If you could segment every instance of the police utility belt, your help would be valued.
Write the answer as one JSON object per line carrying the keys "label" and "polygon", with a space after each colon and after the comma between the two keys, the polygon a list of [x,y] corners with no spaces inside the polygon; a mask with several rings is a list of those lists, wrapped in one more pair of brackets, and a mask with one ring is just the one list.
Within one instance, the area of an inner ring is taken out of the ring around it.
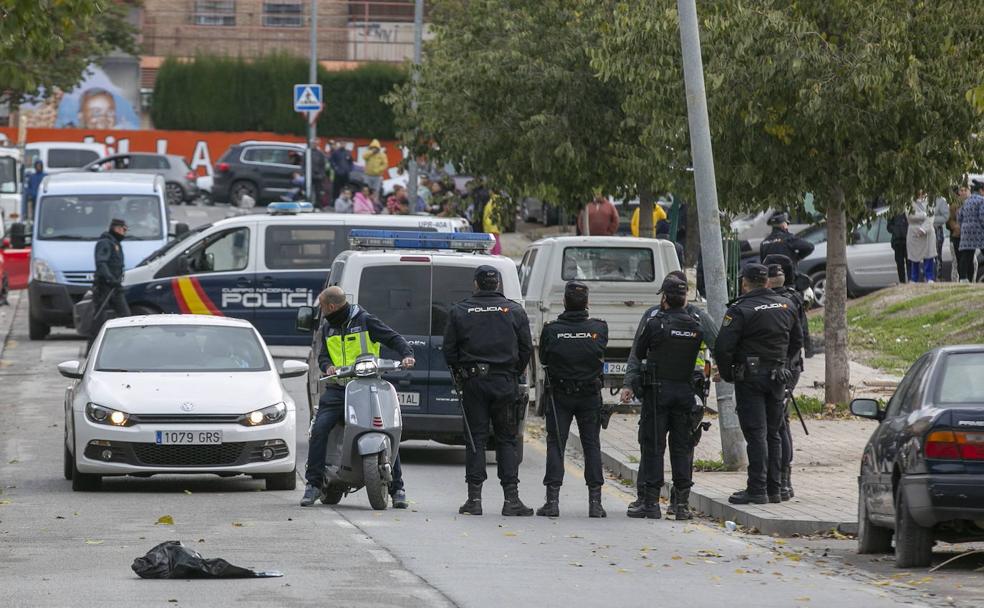
{"label": "police utility belt", "polygon": [[753,376],[760,376],[764,375],[768,376],[771,380],[784,383],[788,380],[787,376],[789,373],[785,366],[785,362],[777,360],[763,359],[756,356],[750,356],[745,358],[744,362],[734,363],[734,377],[736,381],[742,381]]}
{"label": "police utility belt", "polygon": [[589,393],[597,392],[601,387],[601,382],[598,378],[593,378],[589,380],[583,380],[556,378],[551,376],[549,379],[551,389],[556,392],[570,395],[574,394]]}
{"label": "police utility belt", "polygon": [[463,379],[469,379],[479,377],[485,377],[491,375],[515,375],[514,369],[509,366],[489,364],[490,363],[465,363],[459,365],[457,369]]}

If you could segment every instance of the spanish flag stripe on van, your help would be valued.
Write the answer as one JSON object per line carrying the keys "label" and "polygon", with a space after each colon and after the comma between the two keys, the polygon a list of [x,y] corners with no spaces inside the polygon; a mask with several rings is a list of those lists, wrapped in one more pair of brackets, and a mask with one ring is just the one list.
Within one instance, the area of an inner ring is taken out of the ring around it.
{"label": "spanish flag stripe on van", "polygon": [[172,286],[179,309],[184,314],[197,314],[222,316],[222,314],[203,290],[198,280],[193,277],[179,277],[172,280]]}

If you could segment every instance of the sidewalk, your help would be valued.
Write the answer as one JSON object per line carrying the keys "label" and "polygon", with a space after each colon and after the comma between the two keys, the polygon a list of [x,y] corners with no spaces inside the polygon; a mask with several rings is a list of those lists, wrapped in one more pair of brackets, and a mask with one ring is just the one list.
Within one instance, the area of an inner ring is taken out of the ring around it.
{"label": "sidewalk", "polygon": [[[841,533],[855,533],[857,528],[857,477],[863,448],[876,426],[873,422],[859,419],[837,420],[806,419],[810,433],[807,437],[795,416],[791,422],[794,447],[793,480],[795,499],[778,504],[754,505],[731,505],[726,501],[731,493],[745,487],[745,472],[695,472],[690,502],[692,507],[715,519],[732,521],[765,534],[782,536],[807,535],[838,529]],[[637,439],[639,415],[617,413],[612,418],[607,430],[602,431],[602,458],[604,465],[624,479],[636,484],[640,452]],[[695,451],[695,460],[721,461],[720,431],[716,419],[712,419],[712,429],[705,433]],[[869,389],[862,384],[864,380],[891,379],[870,368],[852,362],[852,384],[855,396],[866,395],[880,396],[876,389]],[[814,379],[823,380],[823,355],[810,359],[797,393],[809,393]],[[578,431],[572,428],[570,445],[580,451]],[[667,484],[670,480],[668,454],[666,458]],[[664,485],[664,497],[669,493]]]}

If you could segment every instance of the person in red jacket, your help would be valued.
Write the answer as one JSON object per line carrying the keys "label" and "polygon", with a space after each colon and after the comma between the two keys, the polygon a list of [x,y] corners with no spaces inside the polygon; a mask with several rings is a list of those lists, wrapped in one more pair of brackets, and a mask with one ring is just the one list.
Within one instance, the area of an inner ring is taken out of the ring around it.
{"label": "person in red jacket", "polygon": [[[597,193],[592,201],[586,205],[585,209],[578,215],[577,222],[578,233],[593,236],[611,236],[616,234],[619,226],[619,217],[615,206],[601,194]],[[584,219],[585,213],[587,213],[589,231],[585,232]]]}

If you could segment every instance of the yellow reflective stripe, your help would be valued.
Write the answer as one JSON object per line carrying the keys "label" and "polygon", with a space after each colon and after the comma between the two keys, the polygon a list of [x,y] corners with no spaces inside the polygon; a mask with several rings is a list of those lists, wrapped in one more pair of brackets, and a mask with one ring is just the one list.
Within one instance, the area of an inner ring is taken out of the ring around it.
{"label": "yellow reflective stripe", "polygon": [[191,279],[188,277],[181,277],[177,279],[177,285],[180,291],[180,296],[184,301],[189,312],[196,314],[210,315],[212,313],[203,301],[195,289]]}

